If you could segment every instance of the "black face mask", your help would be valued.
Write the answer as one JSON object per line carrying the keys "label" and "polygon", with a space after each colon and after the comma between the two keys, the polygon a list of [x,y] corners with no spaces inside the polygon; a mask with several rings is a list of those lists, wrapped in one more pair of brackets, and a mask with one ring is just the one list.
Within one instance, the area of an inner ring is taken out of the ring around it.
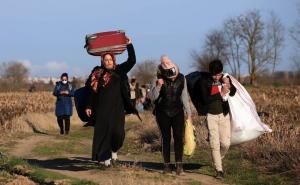
{"label": "black face mask", "polygon": [[173,67],[169,69],[163,69],[161,66],[160,68],[160,74],[158,74],[158,76],[167,77],[165,78],[170,78],[176,76],[176,69],[177,68]]}

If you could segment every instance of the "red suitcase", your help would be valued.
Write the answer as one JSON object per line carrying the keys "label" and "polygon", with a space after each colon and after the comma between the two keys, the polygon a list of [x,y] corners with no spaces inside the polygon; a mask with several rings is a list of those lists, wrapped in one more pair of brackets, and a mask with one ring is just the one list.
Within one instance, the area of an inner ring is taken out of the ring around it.
{"label": "red suitcase", "polygon": [[125,32],[121,30],[117,30],[119,31],[113,31],[103,32],[92,34],[86,35],[86,43],[85,47],[88,53],[95,56],[100,56],[104,54],[105,53],[110,52],[116,54],[120,54],[124,51],[126,50],[126,39]]}

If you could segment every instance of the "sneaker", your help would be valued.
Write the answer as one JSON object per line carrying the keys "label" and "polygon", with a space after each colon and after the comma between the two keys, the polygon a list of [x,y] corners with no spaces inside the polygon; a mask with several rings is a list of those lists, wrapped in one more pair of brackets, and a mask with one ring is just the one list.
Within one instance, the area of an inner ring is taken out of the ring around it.
{"label": "sneaker", "polygon": [[104,161],[104,165],[107,167],[111,166],[111,159],[108,159]]}
{"label": "sneaker", "polygon": [[65,135],[68,135],[69,133],[69,131],[65,131]]}
{"label": "sneaker", "polygon": [[111,161],[112,166],[114,167],[118,166],[118,159],[117,152],[112,152],[112,156]]}
{"label": "sneaker", "polygon": [[223,179],[224,177],[224,172],[222,171],[217,171],[216,178],[219,179]]}
{"label": "sneaker", "polygon": [[118,159],[117,152],[112,152],[112,158],[113,160],[117,160]]}
{"label": "sneaker", "polygon": [[63,135],[64,133],[64,131],[62,130],[60,130],[60,134]]}
{"label": "sneaker", "polygon": [[165,163],[164,166],[163,173],[166,174],[172,174],[172,171],[170,167],[170,163]]}

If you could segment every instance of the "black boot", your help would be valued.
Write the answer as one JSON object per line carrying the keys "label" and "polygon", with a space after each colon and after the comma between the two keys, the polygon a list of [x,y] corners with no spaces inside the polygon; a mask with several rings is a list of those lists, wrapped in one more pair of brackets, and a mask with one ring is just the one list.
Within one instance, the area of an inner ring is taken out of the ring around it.
{"label": "black boot", "polygon": [[66,118],[65,121],[65,134],[68,135],[69,134],[70,126],[70,118]]}
{"label": "black boot", "polygon": [[183,166],[182,162],[176,162],[176,175],[180,175],[184,174],[183,170]]}
{"label": "black boot", "polygon": [[58,116],[57,118],[57,122],[60,129],[60,134],[63,135],[64,133],[63,119],[62,116]]}
{"label": "black boot", "polygon": [[171,174],[172,172],[171,168],[170,167],[170,163],[164,163],[164,167],[163,172],[165,174]]}
{"label": "black boot", "polygon": [[217,173],[215,177],[218,179],[223,179],[224,177],[224,172],[222,171],[217,171]]}

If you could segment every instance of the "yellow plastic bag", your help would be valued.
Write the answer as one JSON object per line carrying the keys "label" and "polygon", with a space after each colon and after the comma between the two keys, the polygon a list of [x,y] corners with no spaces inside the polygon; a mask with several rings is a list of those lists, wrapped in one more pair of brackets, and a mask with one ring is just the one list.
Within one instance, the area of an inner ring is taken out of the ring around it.
{"label": "yellow plastic bag", "polygon": [[195,132],[194,134],[195,129],[192,123],[192,122],[187,120],[185,123],[185,128],[184,145],[184,151],[183,151],[185,155],[189,156],[193,155],[194,152],[196,147],[196,143]]}

